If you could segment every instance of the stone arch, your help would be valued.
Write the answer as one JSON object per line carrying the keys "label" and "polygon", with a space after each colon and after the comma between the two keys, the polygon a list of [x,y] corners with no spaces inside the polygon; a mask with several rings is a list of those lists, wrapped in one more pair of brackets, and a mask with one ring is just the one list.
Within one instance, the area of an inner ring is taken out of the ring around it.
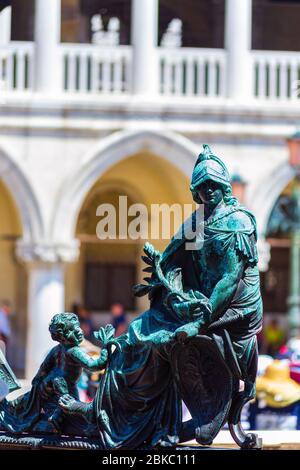
{"label": "stone arch", "polygon": [[42,217],[39,205],[33,190],[27,178],[19,167],[7,153],[2,149],[0,149],[0,171],[1,179],[9,190],[18,210],[21,220],[23,235],[23,241],[26,243],[34,242],[43,237],[43,224]]}
{"label": "stone arch", "polygon": [[100,178],[103,173],[116,164],[132,155],[137,154],[142,151],[146,151],[150,153],[161,157],[179,169],[185,175],[190,177],[197,154],[197,146],[186,138],[170,132],[161,133],[157,131],[144,131],[123,131],[117,132],[104,139],[89,152],[84,160],[86,163],[73,174],[65,182],[61,192],[53,219],[52,228],[52,236],[55,241],[63,242],[74,238],[76,223],[79,212],[85,198],[96,180]]}
{"label": "stone arch", "polygon": [[291,166],[286,162],[275,169],[271,174],[268,179],[264,181],[259,190],[255,192],[255,196],[251,205],[251,208],[257,219],[258,231],[263,236],[266,232],[267,226],[271,212],[278,198],[284,189],[295,176],[295,172]]}

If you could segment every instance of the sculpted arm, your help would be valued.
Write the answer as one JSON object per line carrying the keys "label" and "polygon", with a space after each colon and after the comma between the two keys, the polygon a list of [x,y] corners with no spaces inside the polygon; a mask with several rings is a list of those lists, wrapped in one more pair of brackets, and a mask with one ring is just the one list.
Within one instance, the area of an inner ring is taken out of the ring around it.
{"label": "sculpted arm", "polygon": [[69,354],[76,363],[82,367],[91,371],[97,371],[102,369],[106,367],[108,356],[108,352],[106,348],[102,348],[100,356],[98,358],[94,359],[86,353],[79,347],[77,347],[68,352]]}
{"label": "sculpted arm", "polygon": [[210,301],[212,308],[212,312],[211,317],[212,321],[216,320],[226,308],[230,302],[237,288],[239,282],[242,276],[245,266],[245,262],[236,252],[233,248],[229,248],[223,260],[224,266],[224,274],[221,280],[216,284],[210,297]]}
{"label": "sculpted arm", "polygon": [[255,227],[249,216],[239,211],[238,216],[234,215],[229,219],[227,228],[229,228],[235,235],[230,247],[226,251],[222,260],[223,265],[222,270],[224,274],[220,281],[216,285],[211,295],[210,300],[212,308],[212,321],[216,320],[224,311],[230,302],[235,293],[247,263],[253,261],[252,257],[255,257],[255,242],[253,238]]}

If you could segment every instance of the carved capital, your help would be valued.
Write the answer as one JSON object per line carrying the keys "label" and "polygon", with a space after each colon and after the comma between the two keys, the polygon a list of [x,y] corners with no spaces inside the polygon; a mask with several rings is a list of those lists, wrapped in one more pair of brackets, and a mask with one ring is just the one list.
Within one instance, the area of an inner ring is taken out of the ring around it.
{"label": "carved capital", "polygon": [[64,263],[69,263],[76,262],[79,256],[80,250],[80,244],[79,240],[75,239],[65,243],[66,242],[58,243],[43,242],[35,243],[28,243],[23,240],[18,240],[16,248],[16,254],[19,260],[26,263],[34,262],[53,263],[63,262]]}

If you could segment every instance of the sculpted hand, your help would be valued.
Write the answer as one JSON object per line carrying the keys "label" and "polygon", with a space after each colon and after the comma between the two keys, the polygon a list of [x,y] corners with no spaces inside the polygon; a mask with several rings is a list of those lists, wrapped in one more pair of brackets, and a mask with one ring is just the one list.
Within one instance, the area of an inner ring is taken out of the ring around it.
{"label": "sculpted hand", "polygon": [[94,335],[98,340],[100,343],[102,348],[106,348],[109,343],[114,339],[115,329],[111,324],[109,324],[104,327],[100,328],[99,331],[95,332]]}
{"label": "sculpted hand", "polygon": [[196,303],[192,305],[190,310],[191,320],[200,322],[202,324],[209,322],[212,310],[212,306],[211,306],[210,302],[205,303],[201,302],[200,303]]}
{"label": "sculpted hand", "polygon": [[199,302],[198,300],[188,301],[180,300],[176,299],[172,299],[171,304],[171,306],[174,312],[181,318],[187,320],[190,318],[190,314],[192,310],[193,310],[198,306]]}
{"label": "sculpted hand", "polygon": [[187,324],[182,326],[178,328],[177,329],[174,333],[175,338],[179,343],[184,344],[189,337],[192,337],[197,335],[199,331],[199,327],[197,324],[193,323],[189,323]]}
{"label": "sculpted hand", "polygon": [[200,321],[203,317],[203,322],[206,321],[207,317],[211,310],[208,304],[204,304],[202,300],[195,299],[190,301],[173,301],[172,306],[173,310],[183,319],[189,321]]}

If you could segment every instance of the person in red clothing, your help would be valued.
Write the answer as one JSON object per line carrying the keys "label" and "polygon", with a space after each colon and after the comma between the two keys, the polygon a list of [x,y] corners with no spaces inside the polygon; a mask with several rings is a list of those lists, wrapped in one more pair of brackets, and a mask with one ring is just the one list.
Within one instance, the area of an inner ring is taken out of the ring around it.
{"label": "person in red clothing", "polygon": [[126,314],[123,305],[120,303],[113,303],[111,307],[111,315],[112,317],[111,322],[113,326],[115,329],[115,337],[120,336],[125,333],[126,333],[128,325],[127,323]]}

